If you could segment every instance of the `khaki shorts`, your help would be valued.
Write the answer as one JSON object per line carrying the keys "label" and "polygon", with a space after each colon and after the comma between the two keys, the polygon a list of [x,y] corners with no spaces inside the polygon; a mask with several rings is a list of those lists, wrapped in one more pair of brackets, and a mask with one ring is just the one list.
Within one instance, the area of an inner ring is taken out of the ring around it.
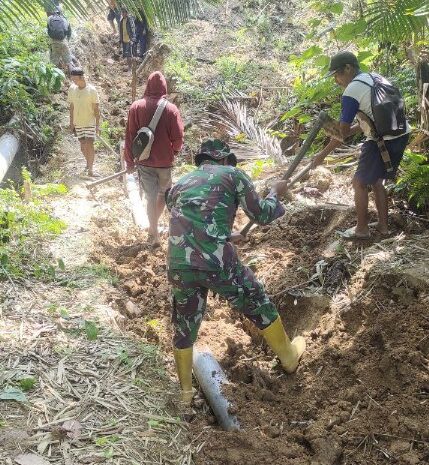
{"label": "khaki shorts", "polygon": [[171,176],[172,168],[156,168],[144,166],[138,166],[138,170],[140,186],[141,190],[145,193],[146,198],[151,198],[155,197],[159,194],[165,194],[166,190],[170,188],[172,184],[172,180]]}
{"label": "khaki shorts", "polygon": [[51,45],[50,56],[50,60],[54,65],[58,67],[63,66],[68,66],[72,62],[72,58],[67,42],[63,41],[52,40]]}

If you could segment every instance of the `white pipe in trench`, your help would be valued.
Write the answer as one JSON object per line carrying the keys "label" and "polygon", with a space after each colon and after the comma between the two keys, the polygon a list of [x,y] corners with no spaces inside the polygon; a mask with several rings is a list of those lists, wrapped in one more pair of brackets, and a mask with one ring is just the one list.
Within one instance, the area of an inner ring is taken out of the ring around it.
{"label": "white pipe in trench", "polygon": [[0,182],[2,182],[19,148],[19,141],[14,135],[10,133],[6,133],[0,137]]}

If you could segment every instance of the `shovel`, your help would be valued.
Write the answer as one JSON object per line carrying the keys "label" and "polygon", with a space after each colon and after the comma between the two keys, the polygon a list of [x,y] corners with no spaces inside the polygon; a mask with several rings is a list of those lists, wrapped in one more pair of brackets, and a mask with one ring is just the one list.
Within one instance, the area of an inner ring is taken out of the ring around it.
{"label": "shovel", "polygon": [[[297,167],[308,151],[319,132],[325,124],[329,123],[331,119],[327,113],[321,110],[315,122],[311,128],[306,139],[292,162],[288,168],[282,179],[287,181],[292,175]],[[298,175],[291,179],[289,186],[297,182],[311,170],[311,163],[303,169]],[[246,236],[251,228],[255,223],[251,220],[240,232],[241,236]]]}

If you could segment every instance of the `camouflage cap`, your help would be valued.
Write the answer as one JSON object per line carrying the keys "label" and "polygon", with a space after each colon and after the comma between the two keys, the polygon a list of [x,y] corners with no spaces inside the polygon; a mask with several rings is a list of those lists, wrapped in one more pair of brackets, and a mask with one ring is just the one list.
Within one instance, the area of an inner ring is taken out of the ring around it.
{"label": "camouflage cap", "polygon": [[219,139],[208,139],[202,143],[199,153],[196,155],[195,160],[196,165],[199,166],[201,163],[203,154],[211,158],[216,161],[229,157],[229,161],[231,161],[234,167],[237,161],[235,155],[232,151],[231,153],[230,147],[226,143]]}

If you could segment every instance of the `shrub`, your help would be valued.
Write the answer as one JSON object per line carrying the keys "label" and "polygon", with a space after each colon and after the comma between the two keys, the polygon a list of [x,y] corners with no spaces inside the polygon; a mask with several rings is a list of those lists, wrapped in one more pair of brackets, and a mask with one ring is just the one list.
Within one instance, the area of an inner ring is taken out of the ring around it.
{"label": "shrub", "polygon": [[49,262],[45,253],[43,239],[49,239],[61,233],[66,227],[65,223],[52,215],[50,210],[43,200],[49,195],[66,193],[66,186],[50,184],[38,187],[32,183],[28,172],[24,169],[23,176],[30,184],[32,195],[31,200],[25,201],[14,188],[0,189],[0,280],[30,276],[52,275],[54,268]]}
{"label": "shrub", "polygon": [[412,152],[407,149],[402,165],[402,173],[398,179],[396,186],[396,190],[400,192],[406,193],[409,201],[419,209],[426,210],[429,206],[429,163],[427,157],[424,155]]}

